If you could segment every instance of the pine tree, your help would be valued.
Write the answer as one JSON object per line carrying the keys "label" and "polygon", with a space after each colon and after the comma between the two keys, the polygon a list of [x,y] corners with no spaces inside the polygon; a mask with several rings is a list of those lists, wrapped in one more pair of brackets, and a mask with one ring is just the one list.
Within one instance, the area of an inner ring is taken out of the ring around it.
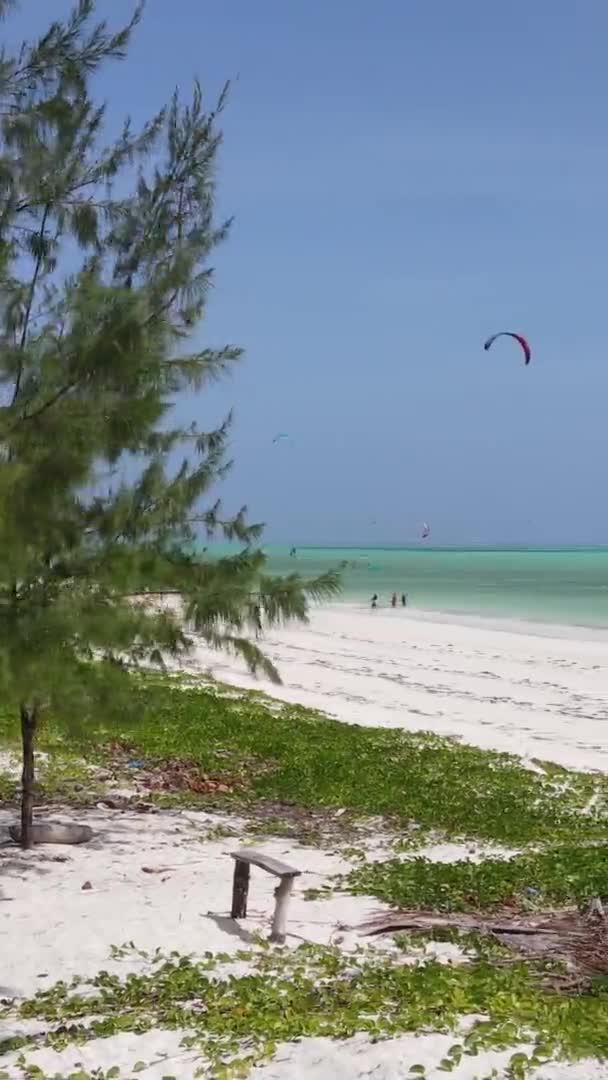
{"label": "pine tree", "polygon": [[[213,275],[209,257],[226,236],[231,222],[216,223],[214,211],[216,161],[222,138],[217,124],[226,101],[226,89],[213,110],[205,109],[199,84],[185,105],[177,95],[138,132],[126,121],[119,138],[104,143],[105,109],[91,96],[91,80],[103,64],[123,59],[143,9],[138,8],[128,25],[115,34],[95,18],[95,0],[79,0],[71,15],[14,55],[0,56],[0,692],[20,710],[23,745],[22,845],[31,846],[34,741],[43,708],[84,722],[95,710],[125,707],[133,667],[188,653],[194,632],[215,648],[233,650],[250,666],[278,681],[278,675],[255,640],[260,621],[306,620],[308,599],[332,596],[340,586],[334,573],[312,581],[267,577],[259,548],[260,526],[248,524],[246,507],[233,516],[204,501],[230,465],[225,459],[231,416],[214,431],[172,427],[169,414],[176,395],[196,392],[231,369],[242,353],[236,346],[192,348],[187,345],[201,321]],[[239,541],[238,554],[213,560],[196,548],[201,535]],[[170,592],[182,597],[181,613],[133,601],[136,596]],[[126,457],[133,480],[116,479]],[[11,0],[0,0],[0,16],[11,6]]]}

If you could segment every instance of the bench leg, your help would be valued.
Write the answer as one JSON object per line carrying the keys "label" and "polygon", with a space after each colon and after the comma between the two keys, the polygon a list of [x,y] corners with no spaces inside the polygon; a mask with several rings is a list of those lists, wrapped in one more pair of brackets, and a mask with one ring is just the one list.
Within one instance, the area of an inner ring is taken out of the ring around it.
{"label": "bench leg", "polygon": [[269,940],[279,944],[284,944],[286,936],[287,915],[287,911],[289,900],[293,887],[294,881],[293,877],[282,879],[280,884],[275,890],[276,905],[273,917],[271,933]]}
{"label": "bench leg", "polygon": [[233,886],[231,916],[233,918],[246,918],[247,914],[247,903],[250,874],[250,867],[248,863],[236,860],[235,864],[233,880]]}

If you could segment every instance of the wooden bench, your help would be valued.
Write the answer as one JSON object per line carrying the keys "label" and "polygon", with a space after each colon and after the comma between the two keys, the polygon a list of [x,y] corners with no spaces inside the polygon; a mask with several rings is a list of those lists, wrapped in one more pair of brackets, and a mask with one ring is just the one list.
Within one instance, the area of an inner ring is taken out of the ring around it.
{"label": "wooden bench", "polygon": [[287,915],[287,908],[295,877],[300,875],[301,871],[257,850],[247,848],[231,853],[231,857],[235,860],[231,915],[232,919],[247,918],[247,904],[251,865],[255,865],[274,876],[281,879],[274,893],[276,900],[269,940],[280,944],[285,943]]}

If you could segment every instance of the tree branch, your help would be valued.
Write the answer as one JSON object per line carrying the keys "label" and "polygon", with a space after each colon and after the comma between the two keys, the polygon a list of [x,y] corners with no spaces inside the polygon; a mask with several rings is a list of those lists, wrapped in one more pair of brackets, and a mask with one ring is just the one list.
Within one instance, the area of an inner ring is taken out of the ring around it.
{"label": "tree branch", "polygon": [[77,387],[81,379],[78,378],[60,388],[57,392],[44,402],[33,413],[24,413],[20,420],[28,421],[38,417],[62,398],[73,389]]}
{"label": "tree branch", "polygon": [[[40,244],[29,290],[28,299],[19,346],[20,352],[24,352],[37,282],[43,259],[43,244],[47,221],[50,210],[50,205],[48,202],[45,206],[38,235]],[[20,391],[24,367],[23,355],[19,363],[11,404],[12,407],[17,399]]]}

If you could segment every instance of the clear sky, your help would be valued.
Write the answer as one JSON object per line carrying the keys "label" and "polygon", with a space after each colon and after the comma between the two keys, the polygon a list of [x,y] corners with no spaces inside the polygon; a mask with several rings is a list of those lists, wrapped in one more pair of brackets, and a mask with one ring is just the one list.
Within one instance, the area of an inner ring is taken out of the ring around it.
{"label": "clear sky", "polygon": [[[113,66],[100,82],[112,116],[144,120],[178,84],[187,93],[191,77],[198,74],[211,103],[225,78],[236,78],[225,120],[219,199],[222,212],[236,215],[232,235],[215,260],[218,277],[202,338],[210,343],[236,342],[246,347],[247,359],[226,385],[181,410],[209,423],[235,405],[234,471],[221,492],[229,507],[248,502],[255,520],[266,520],[268,541],[303,543],[407,542],[428,519],[436,543],[608,543],[608,365],[607,361],[608,111],[608,6],[604,0],[512,0],[507,4],[444,0],[150,0],[128,62]],[[68,10],[68,0],[22,0],[21,13],[5,28],[11,35],[33,32],[45,19]],[[504,338],[486,355],[481,346],[489,332],[516,329],[529,336],[535,355],[526,369],[517,345]],[[99,12],[120,23],[130,8],[126,0],[99,0]],[[291,443],[270,444],[277,431],[290,432]]]}

